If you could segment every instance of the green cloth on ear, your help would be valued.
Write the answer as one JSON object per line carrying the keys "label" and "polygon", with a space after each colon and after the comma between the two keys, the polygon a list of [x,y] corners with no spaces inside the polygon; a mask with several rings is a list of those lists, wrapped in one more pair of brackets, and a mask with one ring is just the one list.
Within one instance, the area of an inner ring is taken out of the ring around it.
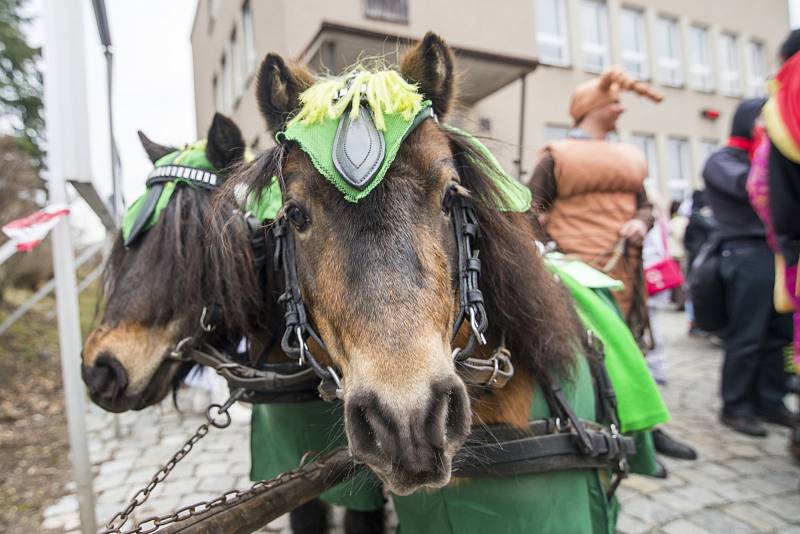
{"label": "green cloth on ear", "polygon": [[277,177],[273,176],[269,186],[261,191],[259,195],[251,197],[247,203],[247,210],[252,214],[260,221],[274,220],[283,204],[282,192]]}
{"label": "green cloth on ear", "polygon": [[530,208],[532,200],[531,191],[524,185],[507,174],[490,150],[478,139],[470,133],[450,125],[442,124],[442,128],[456,133],[466,138],[483,157],[485,161],[471,161],[476,165],[484,165],[484,170],[491,178],[503,197],[495,199],[497,210],[502,211],[527,212]]}
{"label": "green cloth on ear", "polygon": [[[127,241],[132,230],[135,222],[142,208],[151,189],[149,187],[146,192],[134,201],[125,213],[121,225],[123,240]],[[155,225],[159,218],[161,213],[168,203],[171,197],[174,192],[177,181],[171,181],[163,184],[164,185],[155,208],[152,213],[144,229],[148,229]]]}

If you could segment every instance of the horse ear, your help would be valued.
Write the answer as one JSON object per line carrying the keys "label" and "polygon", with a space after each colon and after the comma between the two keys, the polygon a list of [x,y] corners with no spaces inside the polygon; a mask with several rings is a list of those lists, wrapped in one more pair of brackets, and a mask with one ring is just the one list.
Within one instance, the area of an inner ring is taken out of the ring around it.
{"label": "horse ear", "polygon": [[314,78],[310,71],[299,65],[287,65],[280,55],[269,53],[263,61],[259,70],[257,85],[257,101],[262,114],[265,118],[270,129],[274,132],[282,130],[292,112],[299,108],[299,95],[314,83]]}
{"label": "horse ear", "polygon": [[245,143],[240,129],[231,119],[219,113],[215,113],[207,137],[206,155],[210,163],[217,169],[226,169],[233,163],[243,158],[245,147]]}
{"label": "horse ear", "polygon": [[429,31],[420,42],[403,55],[400,65],[400,70],[404,77],[411,82],[418,83],[424,96],[432,102],[434,109],[440,117],[444,117],[449,110],[454,99],[455,84],[454,75],[454,57],[451,49],[440,36]]}
{"label": "horse ear", "polygon": [[137,133],[144,149],[149,159],[154,163],[166,155],[176,150],[177,149],[156,143],[151,140],[139,129]]}

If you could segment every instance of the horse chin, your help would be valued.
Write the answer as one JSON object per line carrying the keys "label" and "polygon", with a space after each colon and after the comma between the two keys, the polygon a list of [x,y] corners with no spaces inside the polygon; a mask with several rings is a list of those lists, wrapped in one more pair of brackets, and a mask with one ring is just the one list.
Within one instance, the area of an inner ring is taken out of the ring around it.
{"label": "horse chin", "polygon": [[451,480],[451,473],[450,462],[447,462],[447,467],[444,472],[422,477],[418,475],[412,476],[400,473],[396,471],[388,472],[373,466],[369,466],[372,470],[382,482],[387,490],[393,494],[400,496],[406,496],[421,490],[426,491],[434,491],[442,488],[448,485]]}

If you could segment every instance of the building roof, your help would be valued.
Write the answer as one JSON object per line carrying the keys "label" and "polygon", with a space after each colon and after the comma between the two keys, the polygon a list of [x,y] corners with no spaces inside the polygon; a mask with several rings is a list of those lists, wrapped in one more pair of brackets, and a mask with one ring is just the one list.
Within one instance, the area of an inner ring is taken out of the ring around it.
{"label": "building roof", "polygon": [[[388,62],[397,64],[401,52],[420,40],[410,37],[385,33],[328,22],[323,22],[311,41],[307,44],[297,58],[299,62],[306,64],[317,72],[330,71],[336,72],[356,63],[360,58],[377,56],[385,58]],[[457,59],[458,74],[460,82],[459,99],[467,105],[471,105],[536,69],[538,62],[534,57],[524,57],[512,56],[461,47],[452,47]]]}

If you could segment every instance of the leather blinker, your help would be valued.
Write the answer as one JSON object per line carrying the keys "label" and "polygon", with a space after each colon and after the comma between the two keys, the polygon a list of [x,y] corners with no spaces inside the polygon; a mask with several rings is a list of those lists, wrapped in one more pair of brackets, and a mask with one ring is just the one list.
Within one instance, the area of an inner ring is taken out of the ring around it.
{"label": "leather blinker", "polygon": [[336,169],[348,184],[360,190],[367,186],[377,174],[385,158],[386,148],[384,135],[376,128],[371,110],[362,106],[356,119],[351,120],[349,113],[344,114],[340,120],[334,140],[333,153],[333,162]]}

